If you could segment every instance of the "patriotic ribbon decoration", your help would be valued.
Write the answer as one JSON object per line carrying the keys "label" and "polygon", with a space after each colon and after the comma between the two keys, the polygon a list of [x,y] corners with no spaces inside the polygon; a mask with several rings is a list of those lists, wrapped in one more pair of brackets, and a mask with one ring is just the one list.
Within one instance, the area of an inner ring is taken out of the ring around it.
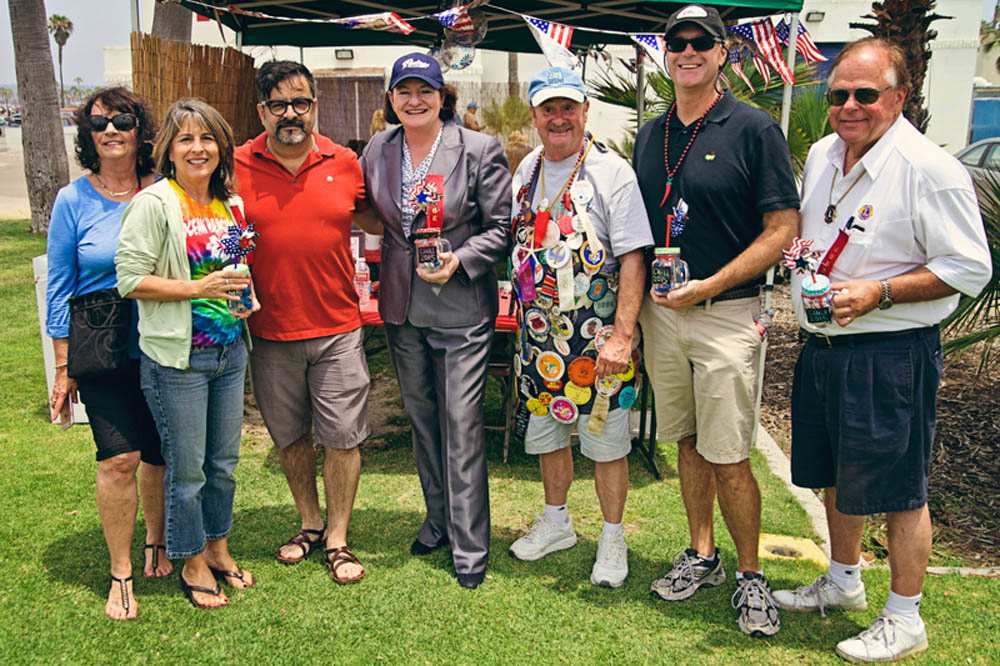
{"label": "patriotic ribbon decoration", "polygon": [[472,19],[469,13],[467,5],[462,5],[443,11],[433,15],[445,28],[458,32],[469,32],[475,29]]}
{"label": "patriotic ribbon decoration", "polygon": [[416,30],[413,26],[394,12],[382,12],[331,20],[332,23],[342,25],[350,29],[369,29],[383,31],[396,32],[408,35]]}
{"label": "patriotic ribbon decoration", "polygon": [[812,240],[806,240],[796,237],[788,248],[782,251],[783,257],[783,265],[799,274],[809,273],[814,275],[818,267],[820,252],[811,250]]}
{"label": "patriotic ribbon decoration", "polygon": [[577,70],[581,68],[581,62],[569,49],[574,29],[570,26],[528,16],[522,15],[550,66],[557,66],[572,70]]}
{"label": "patriotic ribbon decoration", "polygon": [[[798,27],[796,41],[796,49],[807,62],[820,62],[828,60],[820,51],[806,28],[799,23]],[[790,28],[783,17],[775,28],[776,35],[780,44],[787,47],[789,43],[790,33]]]}

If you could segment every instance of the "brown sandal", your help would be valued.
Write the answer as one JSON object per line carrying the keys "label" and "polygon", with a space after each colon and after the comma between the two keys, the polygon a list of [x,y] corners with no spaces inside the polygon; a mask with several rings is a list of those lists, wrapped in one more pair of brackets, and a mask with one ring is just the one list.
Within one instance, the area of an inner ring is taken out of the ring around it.
{"label": "brown sandal", "polygon": [[[365,571],[359,560],[346,545],[336,548],[330,548],[324,549],[324,558],[329,569],[331,577],[335,582],[341,585],[355,583],[361,580],[365,575]],[[338,573],[338,569],[346,563],[353,563],[362,566],[362,570],[361,574],[353,578],[347,578],[341,577]]]}
{"label": "brown sandal", "polygon": [[232,583],[227,579],[232,578],[240,580],[244,587],[238,589],[248,589],[253,587],[256,583],[256,579],[253,579],[249,584],[244,577],[247,573],[246,571],[241,568],[235,571],[219,569],[209,566],[209,568],[215,578],[220,581],[224,581],[232,587]]}
{"label": "brown sandal", "polygon": [[[302,529],[294,536],[279,548],[276,554],[276,559],[280,562],[287,565],[298,564],[307,558],[318,544],[322,543],[325,537],[325,528],[317,530],[315,529]],[[281,550],[287,546],[297,546],[302,551],[302,555],[296,558],[289,558],[281,556]],[[315,535],[315,538],[310,538],[310,535]]]}

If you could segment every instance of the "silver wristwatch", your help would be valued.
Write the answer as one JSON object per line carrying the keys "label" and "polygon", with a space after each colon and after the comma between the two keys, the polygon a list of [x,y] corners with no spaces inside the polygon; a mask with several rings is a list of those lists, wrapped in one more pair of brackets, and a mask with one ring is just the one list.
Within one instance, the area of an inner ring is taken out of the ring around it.
{"label": "silver wristwatch", "polygon": [[880,291],[880,298],[876,307],[880,310],[886,310],[893,306],[891,285],[889,279],[883,279],[879,281]]}

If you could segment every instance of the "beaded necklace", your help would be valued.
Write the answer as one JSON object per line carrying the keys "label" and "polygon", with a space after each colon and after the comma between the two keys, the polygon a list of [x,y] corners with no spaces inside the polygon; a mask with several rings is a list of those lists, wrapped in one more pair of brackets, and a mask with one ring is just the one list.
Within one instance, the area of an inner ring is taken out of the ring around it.
{"label": "beaded necklace", "polygon": [[664,149],[664,164],[667,176],[664,194],[660,203],[661,207],[665,205],[671,192],[673,179],[678,172],[701,129],[707,116],[718,102],[723,98],[718,94],[703,115],[698,118],[691,136],[673,168],[671,168],[669,158],[669,143],[670,123],[676,108],[676,101],[672,104],[668,112],[665,126]]}

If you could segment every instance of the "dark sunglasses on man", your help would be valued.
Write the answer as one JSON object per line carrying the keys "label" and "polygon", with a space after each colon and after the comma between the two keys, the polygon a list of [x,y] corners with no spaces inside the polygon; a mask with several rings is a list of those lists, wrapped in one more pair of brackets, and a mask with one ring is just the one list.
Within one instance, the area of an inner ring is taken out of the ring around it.
{"label": "dark sunglasses on man", "polygon": [[831,106],[844,106],[852,95],[858,104],[863,105],[871,105],[877,102],[883,92],[892,88],[894,86],[887,86],[882,88],[871,88],[865,87],[853,89],[837,88],[828,90],[826,94],[827,100]]}
{"label": "dark sunglasses on man", "polygon": [[87,123],[93,132],[104,132],[110,122],[118,131],[126,132],[136,128],[138,124],[138,120],[135,114],[129,113],[122,113],[110,118],[100,115],[90,115],[87,119]]}
{"label": "dark sunglasses on man", "polygon": [[303,97],[297,97],[290,100],[275,99],[261,102],[268,110],[271,114],[277,117],[284,116],[289,105],[295,114],[300,116],[308,113],[311,109],[315,101],[313,98]]}
{"label": "dark sunglasses on man", "polygon": [[666,40],[666,47],[669,52],[674,53],[680,53],[684,52],[689,44],[698,52],[702,52],[710,50],[718,43],[716,39],[710,35],[703,34],[696,37],[689,39],[681,37],[672,37]]}

